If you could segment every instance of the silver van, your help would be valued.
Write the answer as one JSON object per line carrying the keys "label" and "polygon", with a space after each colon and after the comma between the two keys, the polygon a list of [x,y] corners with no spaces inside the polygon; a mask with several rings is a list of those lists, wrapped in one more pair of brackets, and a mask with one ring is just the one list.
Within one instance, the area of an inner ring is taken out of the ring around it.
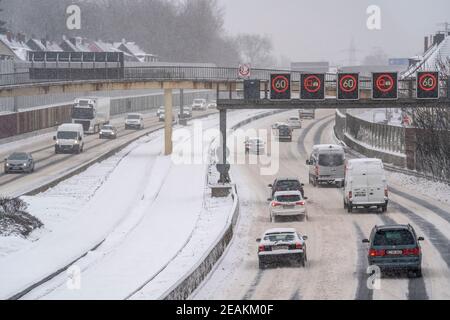
{"label": "silver van", "polygon": [[345,152],[342,146],[328,144],[330,145],[315,145],[309,159],[305,162],[309,167],[309,182],[316,186],[323,183],[330,184],[335,184],[339,187],[342,187],[344,183],[345,171]]}

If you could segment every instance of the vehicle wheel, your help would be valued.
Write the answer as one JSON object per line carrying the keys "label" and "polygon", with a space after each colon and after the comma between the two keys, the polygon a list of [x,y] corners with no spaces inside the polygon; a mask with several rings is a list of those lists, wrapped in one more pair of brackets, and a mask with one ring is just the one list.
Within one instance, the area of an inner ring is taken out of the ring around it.
{"label": "vehicle wheel", "polygon": [[347,209],[347,205],[345,201],[346,200],[343,201],[344,209]]}
{"label": "vehicle wheel", "polygon": [[347,205],[347,207],[348,213],[352,213],[353,212],[353,208],[352,205]]}
{"label": "vehicle wheel", "polygon": [[423,269],[419,268],[415,270],[415,275],[417,278],[421,278],[422,276],[422,270]]}
{"label": "vehicle wheel", "polygon": [[387,211],[387,206],[385,205],[386,206],[382,206],[382,213],[386,213]]}
{"label": "vehicle wheel", "polygon": [[301,267],[305,268],[306,266],[306,262],[305,257],[302,257],[299,262]]}
{"label": "vehicle wheel", "polygon": [[273,223],[276,223],[276,217],[275,216],[271,216],[270,220],[272,224]]}
{"label": "vehicle wheel", "polygon": [[317,179],[315,178],[313,178],[313,186],[316,187],[317,187],[318,183]]}
{"label": "vehicle wheel", "polygon": [[421,268],[417,268],[417,269],[408,270],[408,277],[411,278],[420,278],[422,277],[422,273]]}

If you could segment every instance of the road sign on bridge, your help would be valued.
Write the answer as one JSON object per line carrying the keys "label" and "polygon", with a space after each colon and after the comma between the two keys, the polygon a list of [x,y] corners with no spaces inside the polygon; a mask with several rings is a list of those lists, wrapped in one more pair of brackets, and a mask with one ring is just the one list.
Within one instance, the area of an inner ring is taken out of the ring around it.
{"label": "road sign on bridge", "polygon": [[417,72],[417,99],[439,99],[439,72]]}
{"label": "road sign on bridge", "polygon": [[325,100],[325,74],[301,74],[300,87],[300,100]]}
{"label": "road sign on bridge", "polygon": [[398,99],[398,73],[394,72],[386,72],[382,73],[372,73],[372,99],[389,100],[394,100]]}
{"label": "road sign on bridge", "polygon": [[271,99],[274,100],[287,100],[291,99],[291,81],[290,83],[291,75],[289,74],[271,74]]}
{"label": "road sign on bridge", "polygon": [[359,73],[338,73],[337,90],[337,100],[359,100],[359,93],[360,95],[359,86]]}

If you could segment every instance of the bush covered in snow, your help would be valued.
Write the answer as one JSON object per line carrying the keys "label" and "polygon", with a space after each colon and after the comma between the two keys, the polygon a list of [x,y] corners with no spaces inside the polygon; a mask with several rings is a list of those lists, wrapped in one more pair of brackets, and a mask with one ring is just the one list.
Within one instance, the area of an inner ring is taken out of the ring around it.
{"label": "bush covered in snow", "polygon": [[12,198],[0,197],[0,236],[20,235],[26,237],[34,230],[43,226],[42,222],[28,213],[27,212],[28,205],[22,200],[18,198]]}

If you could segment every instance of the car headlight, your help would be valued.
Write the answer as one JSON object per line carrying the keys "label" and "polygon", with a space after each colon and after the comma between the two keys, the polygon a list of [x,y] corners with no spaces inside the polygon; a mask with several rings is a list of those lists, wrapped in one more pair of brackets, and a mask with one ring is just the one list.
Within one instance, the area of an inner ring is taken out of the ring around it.
{"label": "car headlight", "polygon": [[8,163],[6,163],[6,166],[9,167],[11,165]]}
{"label": "car headlight", "polygon": [[28,166],[28,163],[23,163],[23,166]]}
{"label": "car headlight", "polygon": [[75,139],[74,144],[78,144],[79,143],[77,139],[76,141]]}

